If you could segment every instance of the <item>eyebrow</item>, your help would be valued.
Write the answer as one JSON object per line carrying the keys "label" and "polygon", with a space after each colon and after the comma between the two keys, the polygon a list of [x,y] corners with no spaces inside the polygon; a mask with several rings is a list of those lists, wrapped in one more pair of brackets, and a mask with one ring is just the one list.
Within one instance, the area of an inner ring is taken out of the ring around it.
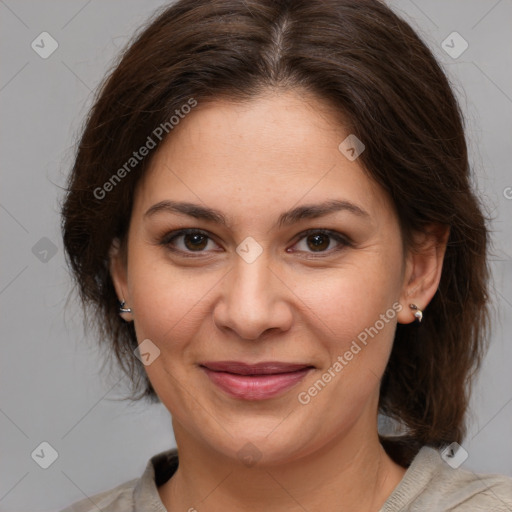
{"label": "eyebrow", "polygon": [[[291,225],[305,219],[312,219],[322,217],[340,211],[345,211],[353,214],[359,217],[369,219],[370,215],[363,209],[355,204],[345,200],[330,200],[322,203],[301,205],[281,214],[276,224],[277,227],[281,227]],[[223,213],[218,210],[193,203],[185,202],[179,202],[168,200],[164,200],[150,207],[144,214],[144,218],[150,217],[158,213],[164,212],[181,214],[196,218],[201,220],[213,222],[225,226],[229,225]]]}

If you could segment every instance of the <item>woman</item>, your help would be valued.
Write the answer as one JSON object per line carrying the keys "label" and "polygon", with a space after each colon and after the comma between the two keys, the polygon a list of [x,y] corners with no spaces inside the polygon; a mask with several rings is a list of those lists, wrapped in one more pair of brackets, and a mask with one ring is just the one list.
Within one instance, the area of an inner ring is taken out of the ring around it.
{"label": "woman", "polygon": [[[141,478],[76,504],[67,511],[218,510],[270,511],[329,510],[335,511],[512,510],[512,479],[497,475],[478,475],[461,468],[470,379],[484,353],[487,321],[487,229],[479,204],[472,191],[461,115],[447,80],[433,56],[409,26],[381,2],[346,0],[182,0],[162,11],[132,43],[100,91],[81,139],[62,212],[65,248],[85,304],[94,309],[101,334],[134,384],[133,397],[163,402],[171,414],[177,449],[153,456]],[[395,436],[378,435],[378,412],[398,425]]]}

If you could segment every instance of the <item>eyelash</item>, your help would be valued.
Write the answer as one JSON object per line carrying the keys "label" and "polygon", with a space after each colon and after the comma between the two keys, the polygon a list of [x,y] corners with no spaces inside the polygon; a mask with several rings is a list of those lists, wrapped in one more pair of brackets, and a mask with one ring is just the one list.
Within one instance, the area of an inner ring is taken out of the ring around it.
{"label": "eyelash", "polygon": [[[302,240],[313,234],[321,234],[329,237],[339,243],[341,247],[324,251],[312,252],[306,253],[314,256],[307,256],[307,258],[320,258],[332,255],[332,253],[340,251],[347,247],[351,247],[353,244],[349,238],[335,231],[324,229],[309,229],[299,234],[297,241],[293,244],[295,245]],[[210,240],[214,241],[208,232],[199,229],[191,228],[187,228],[171,232],[166,234],[160,242],[160,245],[164,246],[169,250],[175,253],[180,253],[185,257],[200,257],[207,251],[185,251],[171,247],[171,242],[180,237],[192,234],[199,234],[205,236]]]}

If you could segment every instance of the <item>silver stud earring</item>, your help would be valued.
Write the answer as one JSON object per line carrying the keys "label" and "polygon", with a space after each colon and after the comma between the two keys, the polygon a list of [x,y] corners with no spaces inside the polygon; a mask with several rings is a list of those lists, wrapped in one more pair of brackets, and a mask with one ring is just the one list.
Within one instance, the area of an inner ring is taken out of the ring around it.
{"label": "silver stud earring", "polygon": [[421,323],[423,317],[423,313],[422,310],[417,307],[418,306],[414,304],[410,304],[409,307],[416,312],[414,312],[414,317],[419,321],[417,322]]}
{"label": "silver stud earring", "polygon": [[124,308],[125,305],[125,301],[120,301],[119,308],[119,313],[132,313],[132,309],[130,308]]}

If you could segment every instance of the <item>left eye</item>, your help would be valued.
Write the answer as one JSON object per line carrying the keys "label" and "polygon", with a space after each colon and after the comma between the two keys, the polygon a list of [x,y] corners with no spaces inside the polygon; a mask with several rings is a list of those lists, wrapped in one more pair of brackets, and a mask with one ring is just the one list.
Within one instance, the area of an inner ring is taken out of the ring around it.
{"label": "left eye", "polygon": [[[312,252],[317,253],[330,252],[334,250],[339,250],[346,246],[350,245],[348,239],[336,232],[325,230],[311,230],[305,233],[304,233],[302,237],[295,245],[300,247],[301,243],[303,248],[298,250],[305,252]],[[333,250],[332,245],[338,245]]]}

